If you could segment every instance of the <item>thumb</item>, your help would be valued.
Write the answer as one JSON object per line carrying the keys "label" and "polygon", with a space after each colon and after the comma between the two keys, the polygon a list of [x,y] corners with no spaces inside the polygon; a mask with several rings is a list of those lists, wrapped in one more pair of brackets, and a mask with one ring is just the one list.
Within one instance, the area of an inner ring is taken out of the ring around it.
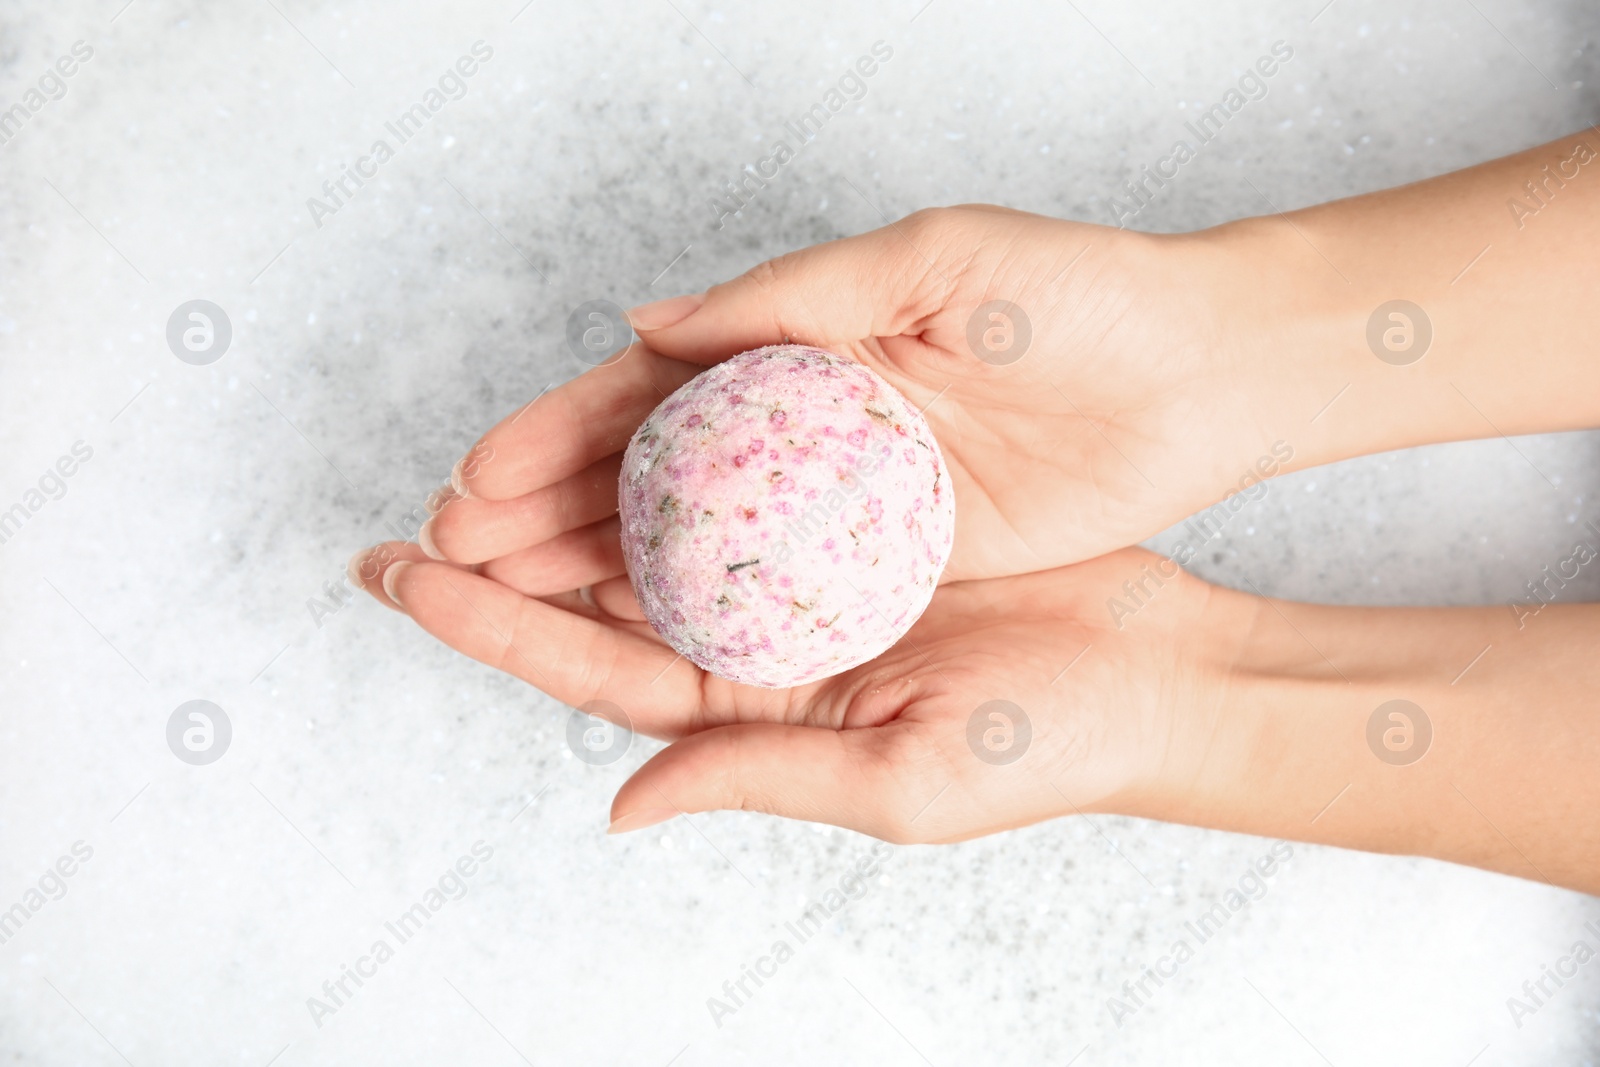
{"label": "thumb", "polygon": [[796,342],[824,346],[899,335],[941,308],[949,285],[935,264],[925,213],[916,214],[890,227],[796,251],[761,264],[739,277],[700,294],[676,297],[635,308],[627,318],[652,350],[673,358],[699,363],[714,362],[762,345]]}
{"label": "thumb", "polygon": [[907,728],[906,724],[845,730],[762,723],[723,726],[696,733],[669,746],[646,763],[623,785],[612,803],[610,833],[622,833],[661,823],[677,815],[712,810],[754,810],[796,819],[826,823],[893,840],[902,813],[905,778],[890,773],[882,748],[888,731]]}

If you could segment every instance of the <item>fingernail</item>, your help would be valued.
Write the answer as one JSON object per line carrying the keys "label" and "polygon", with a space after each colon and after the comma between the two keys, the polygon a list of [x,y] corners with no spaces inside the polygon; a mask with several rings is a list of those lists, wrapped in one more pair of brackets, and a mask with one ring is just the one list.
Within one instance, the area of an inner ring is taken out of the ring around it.
{"label": "fingernail", "polygon": [[356,552],[347,563],[347,575],[353,584],[359,586],[363,585],[363,580],[361,576],[361,569],[367,558],[372,553],[372,548],[365,548]]}
{"label": "fingernail", "polygon": [[675,809],[665,808],[648,808],[635,811],[621,816],[611,822],[606,833],[612,835],[635,831],[665,822],[679,814]]}
{"label": "fingernail", "polygon": [[590,607],[598,610],[592,586],[585,586],[578,588],[578,593],[580,600]]}
{"label": "fingernail", "polygon": [[395,561],[388,567],[384,574],[382,584],[385,594],[397,605],[402,603],[396,592],[396,587],[398,579],[404,571],[414,565],[411,561]]}
{"label": "fingernail", "polygon": [[467,457],[462,457],[453,467],[450,476],[451,486],[460,497],[465,498],[471,496],[464,482],[464,467]]}
{"label": "fingernail", "polygon": [[659,330],[680,323],[704,304],[706,296],[703,292],[669,298],[637,307],[626,313],[626,318],[635,329],[641,331]]}
{"label": "fingernail", "polygon": [[420,528],[417,533],[418,545],[426,555],[435,560],[446,561],[445,555],[439,551],[434,542],[431,530],[434,520],[430,518]]}

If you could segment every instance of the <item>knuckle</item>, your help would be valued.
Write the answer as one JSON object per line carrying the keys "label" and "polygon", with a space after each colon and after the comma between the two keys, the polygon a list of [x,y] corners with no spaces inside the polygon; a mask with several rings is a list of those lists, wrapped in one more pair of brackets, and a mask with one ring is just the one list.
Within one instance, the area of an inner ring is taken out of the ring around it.
{"label": "knuckle", "polygon": [[550,517],[554,531],[558,533],[572,528],[578,524],[581,496],[580,489],[571,479],[551,487]]}
{"label": "knuckle", "polygon": [[796,320],[795,292],[804,287],[803,250],[784,254],[756,265],[743,276],[743,282],[748,288],[747,296],[752,298],[751,303],[763,309],[763,315],[775,331],[782,334],[786,340],[801,333],[801,328]]}
{"label": "knuckle", "polygon": [[886,283],[891,290],[901,293],[904,304],[925,314],[938,310],[948,297],[949,276],[958,270],[961,257],[960,249],[971,244],[970,236],[958,232],[961,209],[945,207],[919,209],[884,232],[882,261],[879,269],[892,280]]}
{"label": "knuckle", "polygon": [[762,293],[770,295],[782,288],[791,273],[792,261],[785,255],[759,263],[746,273],[746,277],[754,287]]}
{"label": "knuckle", "polygon": [[541,542],[561,532],[563,517],[563,489],[559,483],[536,491],[514,501],[512,506],[511,521],[526,540]]}
{"label": "knuckle", "polygon": [[953,780],[946,755],[936,741],[921,729],[905,728],[888,731],[878,754],[878,766],[874,769],[879,780],[880,809],[878,813],[879,836],[893,844],[929,843],[934,839],[935,819],[928,817],[929,802]]}
{"label": "knuckle", "polygon": [[921,208],[909,215],[899,224],[913,239],[934,237],[946,231],[953,223],[959,209],[945,207]]}
{"label": "knuckle", "polygon": [[772,800],[763,787],[765,780],[758,767],[752,766],[746,745],[742,743],[740,733],[735,730],[719,730],[708,736],[707,741],[715,755],[707,762],[716,769],[711,786],[713,795],[723,798],[721,802],[726,809],[765,814],[776,814]]}

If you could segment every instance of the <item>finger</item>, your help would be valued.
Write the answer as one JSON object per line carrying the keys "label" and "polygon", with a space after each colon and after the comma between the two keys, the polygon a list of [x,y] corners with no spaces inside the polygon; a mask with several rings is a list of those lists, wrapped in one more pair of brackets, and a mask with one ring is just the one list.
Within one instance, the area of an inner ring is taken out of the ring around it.
{"label": "finger", "polygon": [[633,621],[644,621],[645,617],[641,609],[629,579],[625,575],[594,584],[590,590],[590,599],[598,609],[615,618]]}
{"label": "finger", "polygon": [[401,607],[390,599],[383,587],[384,575],[390,565],[397,561],[420,562],[429,560],[418,545],[410,542],[388,541],[359,551],[353,555],[347,565],[347,574],[352,584],[362,589],[381,604],[395,611],[404,611]]}
{"label": "finger", "polygon": [[792,341],[823,345],[899,334],[938,309],[947,284],[907,233],[907,222],[891,227],[793,252],[762,264],[738,278],[708,290],[697,307],[693,297],[679,297],[634,309],[628,317],[654,350],[677,359],[720,359],[763,345]]}
{"label": "finger", "polygon": [[625,567],[620,543],[620,517],[613,515],[603,520],[566,532],[541,543],[485,562],[479,568],[480,573],[527,596],[539,597],[596,584],[623,574]]}
{"label": "finger", "polygon": [[419,543],[431,558],[462,563],[477,563],[503,556],[597,521],[617,512],[621,454],[608,455],[570,477],[509,501],[472,498],[453,498],[420,528]]}
{"label": "finger", "polygon": [[452,471],[452,484],[461,495],[493,500],[510,499],[549,486],[626,447],[630,435],[662,399],[703,369],[704,360],[694,365],[666,359],[637,344],[621,356],[535,398],[486,433]]}
{"label": "finger", "polygon": [[563,703],[576,707],[594,699],[606,699],[622,707],[636,730],[657,736],[675,736],[701,722],[700,672],[666,646],[622,625],[611,625],[520,594],[485,577],[444,564],[431,561],[392,563],[385,576],[385,590],[423,629],[461,653],[527,681]]}
{"label": "finger", "polygon": [[902,768],[889,769],[880,748],[889,730],[912,728],[907,724],[850,730],[758,723],[712,728],[681,739],[649,760],[620,789],[612,804],[610,833],[619,833],[654,825],[678,814],[717,810],[755,810],[796,819],[827,823],[880,837],[892,836],[903,800]]}

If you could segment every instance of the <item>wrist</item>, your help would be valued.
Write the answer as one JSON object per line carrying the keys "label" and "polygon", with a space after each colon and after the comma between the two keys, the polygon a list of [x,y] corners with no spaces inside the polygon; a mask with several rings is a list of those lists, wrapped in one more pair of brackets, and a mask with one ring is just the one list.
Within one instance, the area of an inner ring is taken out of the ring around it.
{"label": "wrist", "polygon": [[1589,316],[1581,310],[1600,276],[1585,249],[1600,220],[1600,184],[1574,182],[1564,189],[1562,225],[1516,225],[1505,215],[1508,201],[1524,195],[1525,179],[1571,156],[1569,139],[1445,178],[1292,212],[1252,218],[1181,236],[1178,241],[1196,261],[1190,275],[1207,278],[1217,317],[1218,343],[1234,373],[1246,375],[1255,409],[1262,412],[1264,433],[1295,443],[1294,469],[1361,455],[1445,441],[1590,428],[1600,424],[1600,370]]}
{"label": "wrist", "polygon": [[1129,790],[1113,799],[1117,813],[1177,822],[1211,825],[1200,813],[1229,809],[1238,797],[1246,795],[1262,749],[1262,725],[1254,710],[1265,695],[1279,686],[1278,679],[1253,663],[1263,655],[1261,635],[1257,633],[1259,599],[1222,587],[1207,587],[1204,604],[1181,635],[1170,635],[1181,650],[1182,669],[1167,672],[1187,683],[1167,688],[1168,698],[1163,701],[1165,734]]}
{"label": "wrist", "polygon": [[[1284,441],[1294,453],[1282,469],[1298,470],[1363,455],[1462,436],[1460,401],[1451,393],[1452,405],[1416,370],[1426,359],[1403,366],[1381,360],[1368,341],[1368,323],[1377,307],[1410,291],[1399,279],[1373,278],[1359,268],[1334,266],[1317,249],[1336,242],[1310,222],[1276,215],[1242,220],[1184,236],[1185,254],[1196,259],[1192,274],[1208,279],[1209,300],[1216,309],[1217,370],[1246,395],[1260,448]],[[1379,331],[1378,343],[1390,360],[1403,360],[1431,341],[1427,327],[1405,319],[1403,309]],[[1411,353],[1391,351],[1388,345],[1412,344]]]}
{"label": "wrist", "polygon": [[[1476,780],[1483,760],[1504,744],[1479,736],[1486,692],[1492,694],[1518,640],[1510,614],[1493,609],[1391,609],[1334,607],[1281,601],[1218,589],[1201,655],[1210,680],[1202,700],[1177,709],[1163,766],[1123,813],[1259,835],[1321,842],[1373,851],[1461,858],[1477,846],[1443,841],[1434,813],[1462,804],[1458,791]],[[1477,661],[1491,645],[1501,656],[1494,661]]]}
{"label": "wrist", "polygon": [[1095,810],[1203,825],[1205,820],[1186,816],[1186,812],[1227,806],[1257,764],[1261,748],[1260,725],[1252,710],[1277,681],[1254,662],[1265,655],[1258,627],[1259,598],[1204,582],[1171,564],[1165,569],[1158,562],[1153,569],[1167,583],[1160,588],[1161,611],[1145,611],[1099,643],[1132,640],[1138,648],[1124,672],[1151,682],[1119,711],[1121,756],[1110,761],[1128,769],[1117,789],[1108,791]]}
{"label": "wrist", "polygon": [[[1126,813],[1260,834],[1294,836],[1292,824],[1306,825],[1345,784],[1383,767],[1366,742],[1366,725],[1374,710],[1391,699],[1404,698],[1437,710],[1450,679],[1439,662],[1473,639],[1465,634],[1445,641],[1420,618],[1427,611],[1345,608],[1287,602],[1218,587],[1210,589],[1205,608],[1188,632],[1188,672],[1197,682],[1171,712],[1169,736],[1160,760],[1128,800],[1135,809]],[[1463,664],[1473,653],[1462,651]]]}
{"label": "wrist", "polygon": [[1533,621],[1499,608],[1388,609],[1315,606],[1218,591],[1229,606],[1209,621],[1234,630],[1204,640],[1214,682],[1204,699],[1175,708],[1158,773],[1116,800],[1119,813],[1244,833],[1382,852],[1432,857],[1595,892],[1600,885],[1600,833],[1590,815],[1600,803],[1600,783],[1593,774],[1600,735],[1586,697],[1600,681],[1592,653],[1600,634],[1600,612],[1588,605],[1550,605]]}

